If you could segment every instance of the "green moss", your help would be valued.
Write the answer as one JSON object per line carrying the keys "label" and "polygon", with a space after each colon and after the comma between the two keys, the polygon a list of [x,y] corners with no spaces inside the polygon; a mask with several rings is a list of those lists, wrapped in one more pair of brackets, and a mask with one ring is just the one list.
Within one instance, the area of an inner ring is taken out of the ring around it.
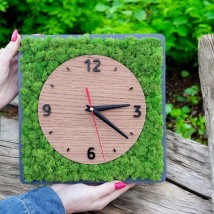
{"label": "green moss", "polygon": [[[23,147],[22,154],[23,174],[25,181],[30,182],[35,180],[52,182],[57,181],[65,182],[70,181],[88,180],[95,181],[110,181],[115,179],[124,180],[130,177],[133,179],[149,179],[155,181],[161,180],[164,167],[164,163],[163,159],[164,153],[164,149],[162,145],[163,131],[162,102],[162,95],[161,86],[162,82],[161,73],[162,75],[161,67],[163,59],[161,41],[155,38],[145,38],[139,39],[132,37],[121,39],[116,39],[110,38],[104,39],[98,38],[90,39],[88,34],[77,38],[70,37],[66,39],[46,37],[45,39],[39,38],[22,38],[20,51],[23,53],[20,59],[20,64],[23,75],[21,92],[21,103],[23,110],[22,133],[21,139]],[[45,138],[40,127],[37,112],[39,95],[43,85],[48,77],[59,65],[68,60],[75,57],[87,54],[104,55],[112,58],[120,62],[130,69],[138,79],[144,91],[146,97],[147,113],[144,128],[138,140],[135,144],[127,153],[112,161],[104,164],[94,165],[80,164],[67,159],[55,151]]]}

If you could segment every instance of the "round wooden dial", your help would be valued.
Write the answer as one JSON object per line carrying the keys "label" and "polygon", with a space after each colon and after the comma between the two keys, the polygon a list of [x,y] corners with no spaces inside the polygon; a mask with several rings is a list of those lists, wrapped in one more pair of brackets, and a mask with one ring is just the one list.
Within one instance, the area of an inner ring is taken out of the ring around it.
{"label": "round wooden dial", "polygon": [[[67,61],[54,70],[44,84],[40,94],[38,106],[38,115],[41,128],[46,138],[56,151],[65,157],[76,162],[87,164],[99,164],[111,161],[119,157],[128,151],[134,144],[137,140],[143,128],[146,114],[146,106],[144,94],[141,86],[136,78],[129,69],[119,62],[108,57],[97,55],[84,55]],[[117,108],[109,109],[109,105],[116,105]],[[90,109],[89,96],[94,110]],[[123,104],[130,104],[123,107],[117,107]],[[86,89],[89,93],[87,96]]]}

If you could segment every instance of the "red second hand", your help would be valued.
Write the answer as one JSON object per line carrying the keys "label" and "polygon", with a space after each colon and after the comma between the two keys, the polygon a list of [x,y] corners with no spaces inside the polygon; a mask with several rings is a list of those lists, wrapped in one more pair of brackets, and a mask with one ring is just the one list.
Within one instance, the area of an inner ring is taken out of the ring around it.
{"label": "red second hand", "polygon": [[[91,111],[92,113],[92,115],[96,130],[97,135],[99,142],[102,154],[104,160],[105,162],[105,159],[102,146],[98,131],[97,124],[96,126],[96,121],[93,110]],[[86,94],[88,99],[89,105],[90,103],[90,108],[92,108],[92,103],[90,97],[89,91],[87,87],[86,90]]]}

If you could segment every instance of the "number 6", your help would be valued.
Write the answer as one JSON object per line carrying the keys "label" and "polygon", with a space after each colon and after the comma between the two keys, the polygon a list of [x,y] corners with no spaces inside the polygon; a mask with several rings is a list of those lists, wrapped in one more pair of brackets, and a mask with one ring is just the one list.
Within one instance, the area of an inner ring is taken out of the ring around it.
{"label": "number 6", "polygon": [[92,147],[91,146],[88,150],[87,154],[89,159],[94,159],[95,157],[95,153],[92,151],[90,151],[95,149]]}

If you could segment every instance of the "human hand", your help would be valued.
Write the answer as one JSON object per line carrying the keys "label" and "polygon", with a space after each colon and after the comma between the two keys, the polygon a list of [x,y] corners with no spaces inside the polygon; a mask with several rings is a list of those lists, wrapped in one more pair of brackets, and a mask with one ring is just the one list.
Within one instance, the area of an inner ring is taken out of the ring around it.
{"label": "human hand", "polygon": [[122,182],[115,181],[113,182],[108,182],[98,186],[91,186],[83,184],[76,184],[72,185],[66,184],[55,184],[50,187],[58,194],[58,195],[62,202],[67,214],[79,212],[91,211],[100,210],[102,209],[108,204],[129,189],[135,185],[133,184],[126,184]]}
{"label": "human hand", "polygon": [[17,52],[18,54],[18,49],[20,46],[20,42],[21,38],[17,30],[15,30],[11,38],[11,42],[4,48],[0,50],[0,109],[4,107],[6,105],[17,95],[18,91],[18,59]]}

